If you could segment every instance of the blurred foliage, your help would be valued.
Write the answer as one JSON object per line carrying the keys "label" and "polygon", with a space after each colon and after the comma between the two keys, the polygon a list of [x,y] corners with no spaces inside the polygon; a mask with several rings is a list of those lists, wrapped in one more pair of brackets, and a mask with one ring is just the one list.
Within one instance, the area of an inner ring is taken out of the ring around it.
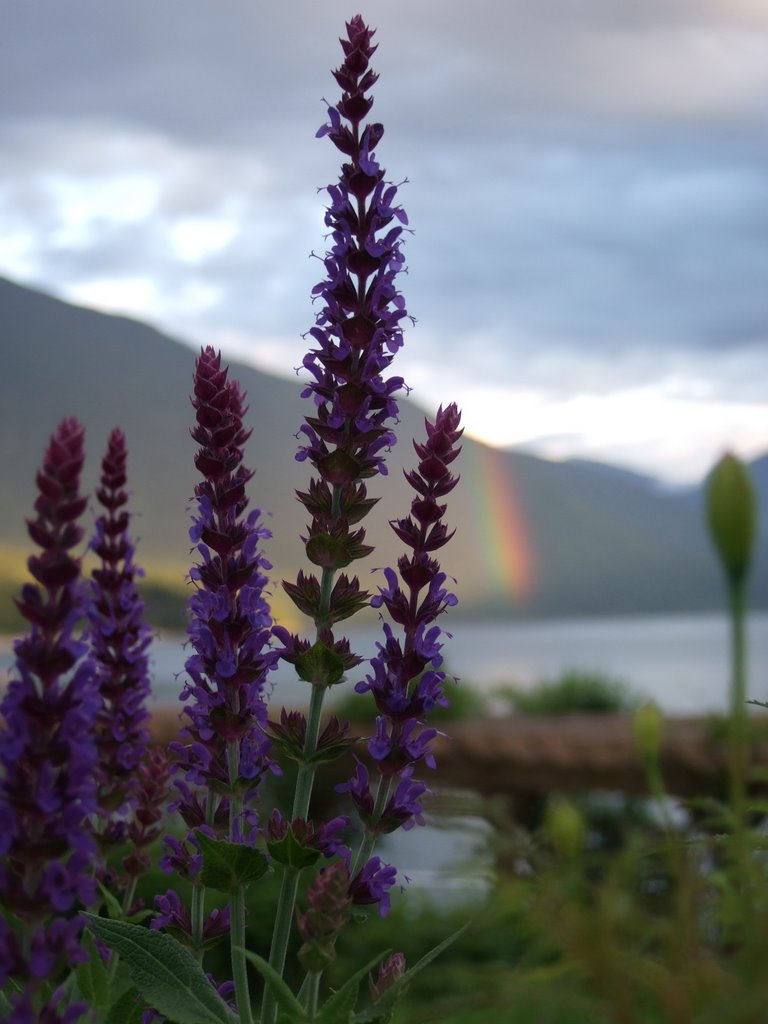
{"label": "blurred foliage", "polygon": [[512,710],[520,714],[553,716],[577,713],[616,713],[629,712],[636,707],[638,700],[626,683],[621,680],[597,671],[572,669],[565,671],[558,679],[544,680],[525,690],[512,685],[499,687],[493,695]]}
{"label": "blurred foliage", "polygon": [[[325,982],[333,988],[384,948],[403,952],[409,965],[469,920],[469,927],[432,968],[419,975],[393,1017],[393,1024],[675,1024],[763,1024],[768,997],[765,953],[768,930],[767,839],[760,829],[741,828],[727,804],[707,801],[695,824],[676,830],[648,811],[639,814],[637,804],[615,801],[610,811],[620,823],[612,842],[603,842],[595,797],[586,795],[570,800],[552,798],[541,829],[529,833],[499,812],[492,815],[505,853],[497,859],[497,881],[489,895],[472,906],[445,907],[417,893],[394,894],[392,912],[385,918],[360,911],[341,934]],[[247,947],[265,956],[277,895],[278,875],[270,874],[248,890]],[[172,880],[155,869],[140,879],[140,893],[148,905]],[[221,978],[228,976],[228,949],[222,942],[206,955],[206,968]],[[752,806],[756,822],[768,809],[757,798]],[[217,902],[208,893],[208,909]]]}

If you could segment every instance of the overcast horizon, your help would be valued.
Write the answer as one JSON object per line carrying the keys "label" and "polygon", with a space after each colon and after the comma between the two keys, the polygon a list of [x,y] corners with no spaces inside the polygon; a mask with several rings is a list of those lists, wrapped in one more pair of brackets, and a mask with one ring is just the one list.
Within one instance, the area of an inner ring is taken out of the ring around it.
{"label": "overcast horizon", "polygon": [[[377,32],[375,117],[386,129],[376,154],[400,192],[413,232],[404,243],[409,272],[399,283],[415,320],[396,364],[422,407],[457,400],[473,437],[551,457],[589,457],[683,483],[699,478],[727,446],[747,459],[768,451],[768,9],[754,0],[623,0],[542,0],[537,4],[476,0],[471,9],[443,0],[372,0],[359,9]],[[262,10],[245,1],[104,5],[92,0],[40,0],[0,10],[0,274],[84,305],[134,316],[192,343],[214,343],[230,356],[288,377],[301,361],[314,314],[309,295],[323,268],[309,253],[324,253],[323,188],[338,175],[339,154],[327,140],[313,138],[339,91],[329,71],[340,63],[339,34],[357,8],[331,0],[321,6],[296,0]]]}

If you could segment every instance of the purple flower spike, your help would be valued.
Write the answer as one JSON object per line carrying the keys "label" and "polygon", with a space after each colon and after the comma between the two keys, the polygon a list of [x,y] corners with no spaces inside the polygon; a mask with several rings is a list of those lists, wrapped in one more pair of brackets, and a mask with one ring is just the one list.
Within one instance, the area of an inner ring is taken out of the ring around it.
{"label": "purple flower spike", "polygon": [[[86,958],[78,942],[82,928],[76,912],[95,898],[92,868],[96,847],[86,819],[97,811],[94,777],[97,758],[92,734],[99,706],[94,664],[84,656],[88,647],[72,634],[85,609],[80,582],[80,561],[71,553],[84,537],[78,521],[87,503],[78,490],[83,461],[83,429],[76,419],[65,419],[53,434],[38,476],[34,519],[28,521],[29,535],[42,551],[28,559],[28,569],[36,582],[25,585],[17,605],[29,624],[29,633],[15,644],[15,674],[0,707],[0,765],[0,959],[0,988],[10,976],[29,994],[42,979],[56,980],[63,969]],[[27,1018],[28,996],[12,997],[13,1019],[76,1019],[75,1007],[57,1009],[60,999],[53,998]]]}
{"label": "purple flower spike", "polygon": [[99,752],[99,802],[104,826],[101,830],[101,839],[120,841],[123,837],[112,814],[131,804],[139,782],[137,769],[147,752],[149,712],[146,705],[150,690],[147,648],[151,640],[151,631],[143,619],[144,607],[135,582],[143,573],[133,562],[134,548],[128,533],[129,515],[125,507],[129,498],[125,490],[127,453],[123,431],[116,429],[111,433],[103,462],[97,498],[104,511],[97,519],[91,547],[102,563],[92,573],[92,588],[88,611],[91,644],[99,674],[99,688],[103,704],[97,722],[97,745]]}
{"label": "purple flower spike", "polygon": [[[392,427],[398,416],[396,393],[405,387],[402,378],[386,375],[393,357],[402,344],[402,323],[408,314],[395,280],[405,264],[400,239],[407,217],[396,201],[397,187],[387,182],[375,152],[384,132],[379,123],[365,123],[374,101],[368,94],[378,77],[369,65],[376,48],[372,43],[372,32],[358,15],[346,23],[347,38],[341,40],[345,61],[333,74],[342,91],[341,99],[328,109],[328,121],[316,134],[328,137],[345,157],[337,184],[329,185],[325,222],[330,231],[331,245],[323,260],[326,276],[312,291],[323,304],[309,333],[315,345],[302,361],[311,378],[302,395],[313,400],[313,410],[300,429],[303,442],[296,457],[310,462],[319,476],[298,496],[312,518],[304,539],[308,561],[325,571],[337,571],[372,552],[362,528],[354,528],[367,514],[377,499],[368,498],[364,480],[386,471],[384,454],[396,442]],[[355,578],[333,594],[329,607],[321,608],[319,582],[301,574],[296,583],[283,585],[301,611],[314,619],[319,629],[326,629],[366,605],[368,595],[360,592]]]}
{"label": "purple flower spike", "polygon": [[[185,664],[189,679],[182,694],[188,721],[182,733],[187,745],[175,745],[179,769],[190,786],[180,783],[178,808],[187,822],[206,817],[205,808],[211,790],[225,793],[230,785],[227,745],[238,742],[239,787],[252,796],[269,764],[268,745],[261,728],[266,721],[265,685],[268,672],[274,667],[277,656],[269,647],[272,621],[264,590],[268,581],[263,570],[271,568],[258,547],[270,532],[259,522],[260,511],[247,512],[248,500],[245,488],[253,473],[242,465],[243,449],[250,433],[243,428],[244,398],[238,383],[228,379],[228,370],[221,365],[221,356],[208,346],[196,361],[193,402],[197,422],[191,434],[200,446],[194,461],[203,478],[195,489],[197,508],[190,533],[200,559],[189,573],[196,588],[189,602],[191,617],[188,633],[194,653]],[[226,815],[226,799],[218,803],[218,816]],[[195,786],[210,790],[202,795],[194,792]]]}
{"label": "purple flower spike", "polygon": [[397,573],[392,567],[384,570],[386,582],[371,604],[386,610],[393,622],[402,628],[403,635],[400,639],[388,623],[383,624],[384,642],[378,644],[378,654],[371,661],[371,673],[355,687],[358,692],[372,692],[378,711],[375,735],[369,740],[368,749],[382,776],[390,780],[390,798],[379,819],[372,820],[367,778],[363,787],[359,773],[347,786],[369,831],[380,832],[423,823],[419,799],[427,788],[411,780],[412,768],[421,760],[431,768],[436,767],[430,744],[438,731],[424,727],[424,719],[437,705],[446,706],[440,627],[433,624],[437,617],[457,600],[445,587],[447,578],[433,554],[452,537],[442,520],[446,507],[437,500],[451,491],[458,481],[448,468],[459,453],[460,416],[455,404],[438,410],[434,424],[426,420],[427,443],[413,443],[420,461],[417,470],[406,472],[406,478],[416,492],[409,517],[390,522],[395,533],[412,549],[412,554],[399,557]]}

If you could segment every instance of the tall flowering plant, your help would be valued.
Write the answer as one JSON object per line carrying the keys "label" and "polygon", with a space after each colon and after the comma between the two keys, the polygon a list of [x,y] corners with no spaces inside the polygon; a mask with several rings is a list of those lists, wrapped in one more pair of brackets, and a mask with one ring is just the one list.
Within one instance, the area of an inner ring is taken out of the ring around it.
{"label": "tall flowering plant", "polygon": [[77,1018],[85,1007],[76,1003],[65,1009],[62,982],[69,966],[87,958],[80,941],[83,923],[76,909],[94,902],[95,890],[91,869],[96,845],[87,819],[98,810],[94,774],[97,765],[96,720],[99,708],[95,666],[86,643],[77,637],[77,625],[85,610],[79,558],[74,552],[85,534],[80,522],[88,500],[79,490],[84,457],[82,426],[73,417],[62,422],[52,436],[36,481],[38,493],[27,531],[41,551],[27,560],[33,582],[24,585],[17,606],[30,626],[27,634],[15,644],[15,672],[1,705],[2,725],[0,735],[0,892],[0,988],[7,985],[7,1019],[15,1024],[42,1020],[65,1023]]}
{"label": "tall flowering plant", "polygon": [[151,641],[151,632],[144,619],[144,605],[137,588],[137,581],[143,573],[134,562],[135,549],[129,534],[126,439],[122,431],[116,427],[110,435],[102,464],[96,498],[101,509],[90,545],[100,563],[92,572],[92,584],[87,608],[90,644],[96,670],[101,703],[96,724],[96,739],[99,767],[97,779],[99,812],[97,833],[103,847],[117,845],[124,839],[127,822],[126,810],[134,806],[140,782],[137,770],[146,757],[149,737],[147,700],[150,690],[148,647]]}
{"label": "tall flowering plant", "polygon": [[[256,1018],[251,965],[262,981],[260,1024],[389,1020],[396,996],[445,943],[408,971],[401,953],[379,957],[323,1001],[323,975],[354,906],[386,912],[398,870],[374,852],[381,834],[423,823],[421,765],[434,766],[429,711],[446,702],[438,617],[456,601],[434,553],[450,540],[442,500],[458,482],[450,467],[459,452],[459,413],[454,405],[441,409],[415,447],[419,465],[405,475],[415,493],[409,515],[390,524],[407,549],[373,598],[347,568],[373,551],[361,524],[377,503],[368,482],[386,475],[386,455],[394,443],[402,378],[390,372],[408,314],[396,280],[403,267],[402,234],[407,218],[376,156],[384,128],[369,118],[375,81],[373,32],[358,15],[347,23],[342,65],[333,73],[342,93],[320,130],[344,156],[338,181],[327,188],[330,247],[323,260],[325,275],[312,294],[320,302],[304,364],[308,406],[296,458],[312,468],[308,485],[297,494],[309,517],[302,541],[309,568],[282,587],[312,624],[307,636],[273,625],[268,599],[267,531],[248,498],[246,397],[215,349],[204,347],[196,361],[192,392],[195,484],[190,534],[193,550],[181,733],[168,750],[146,750],[149,632],[142,622],[133,545],[128,534],[125,439],[118,429],[110,437],[96,498],[101,508],[90,547],[100,561],[88,586],[81,582],[79,560],[70,552],[83,536],[75,521],[86,505],[76,490],[83,459],[82,430],[74,419],[61,425],[46,456],[31,535],[44,552],[29,565],[40,586],[25,588],[20,606],[32,625],[31,636],[17,645],[18,673],[3,704],[0,892],[14,916],[0,927],[0,981],[14,986],[0,1000],[15,1022],[135,1019],[140,1011],[184,1024],[251,1024]],[[372,692],[380,715],[366,748],[376,779],[358,753],[340,790],[354,811],[324,821],[311,814],[315,774],[325,762],[350,755],[349,724],[321,715],[326,691],[355,674],[358,693]],[[246,949],[247,889],[270,870],[280,878],[268,960]],[[158,897],[148,923],[133,905],[134,883],[165,824],[162,867],[183,882]],[[338,625],[368,605],[382,610],[383,640],[367,671]],[[270,672],[281,658],[310,686],[308,712],[283,708],[269,719]],[[263,778],[289,761],[297,765],[291,806],[265,806]],[[206,971],[207,950],[220,939],[229,939],[230,977],[213,978]],[[359,979],[378,965],[369,1006],[356,1010]],[[290,954],[305,978],[295,992],[283,977]],[[122,879],[105,853],[123,842]],[[81,934],[84,918],[96,943]]]}

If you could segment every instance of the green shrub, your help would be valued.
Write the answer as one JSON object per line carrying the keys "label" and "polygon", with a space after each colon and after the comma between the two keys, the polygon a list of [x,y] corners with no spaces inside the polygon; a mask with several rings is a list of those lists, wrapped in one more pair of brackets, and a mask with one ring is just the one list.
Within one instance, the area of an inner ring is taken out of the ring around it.
{"label": "green shrub", "polygon": [[577,713],[604,714],[630,712],[638,704],[638,698],[623,681],[599,672],[572,669],[567,671],[558,679],[542,681],[529,690],[521,690],[512,686],[504,687],[497,691],[497,695],[510,706],[511,710],[522,714],[554,716]]}

